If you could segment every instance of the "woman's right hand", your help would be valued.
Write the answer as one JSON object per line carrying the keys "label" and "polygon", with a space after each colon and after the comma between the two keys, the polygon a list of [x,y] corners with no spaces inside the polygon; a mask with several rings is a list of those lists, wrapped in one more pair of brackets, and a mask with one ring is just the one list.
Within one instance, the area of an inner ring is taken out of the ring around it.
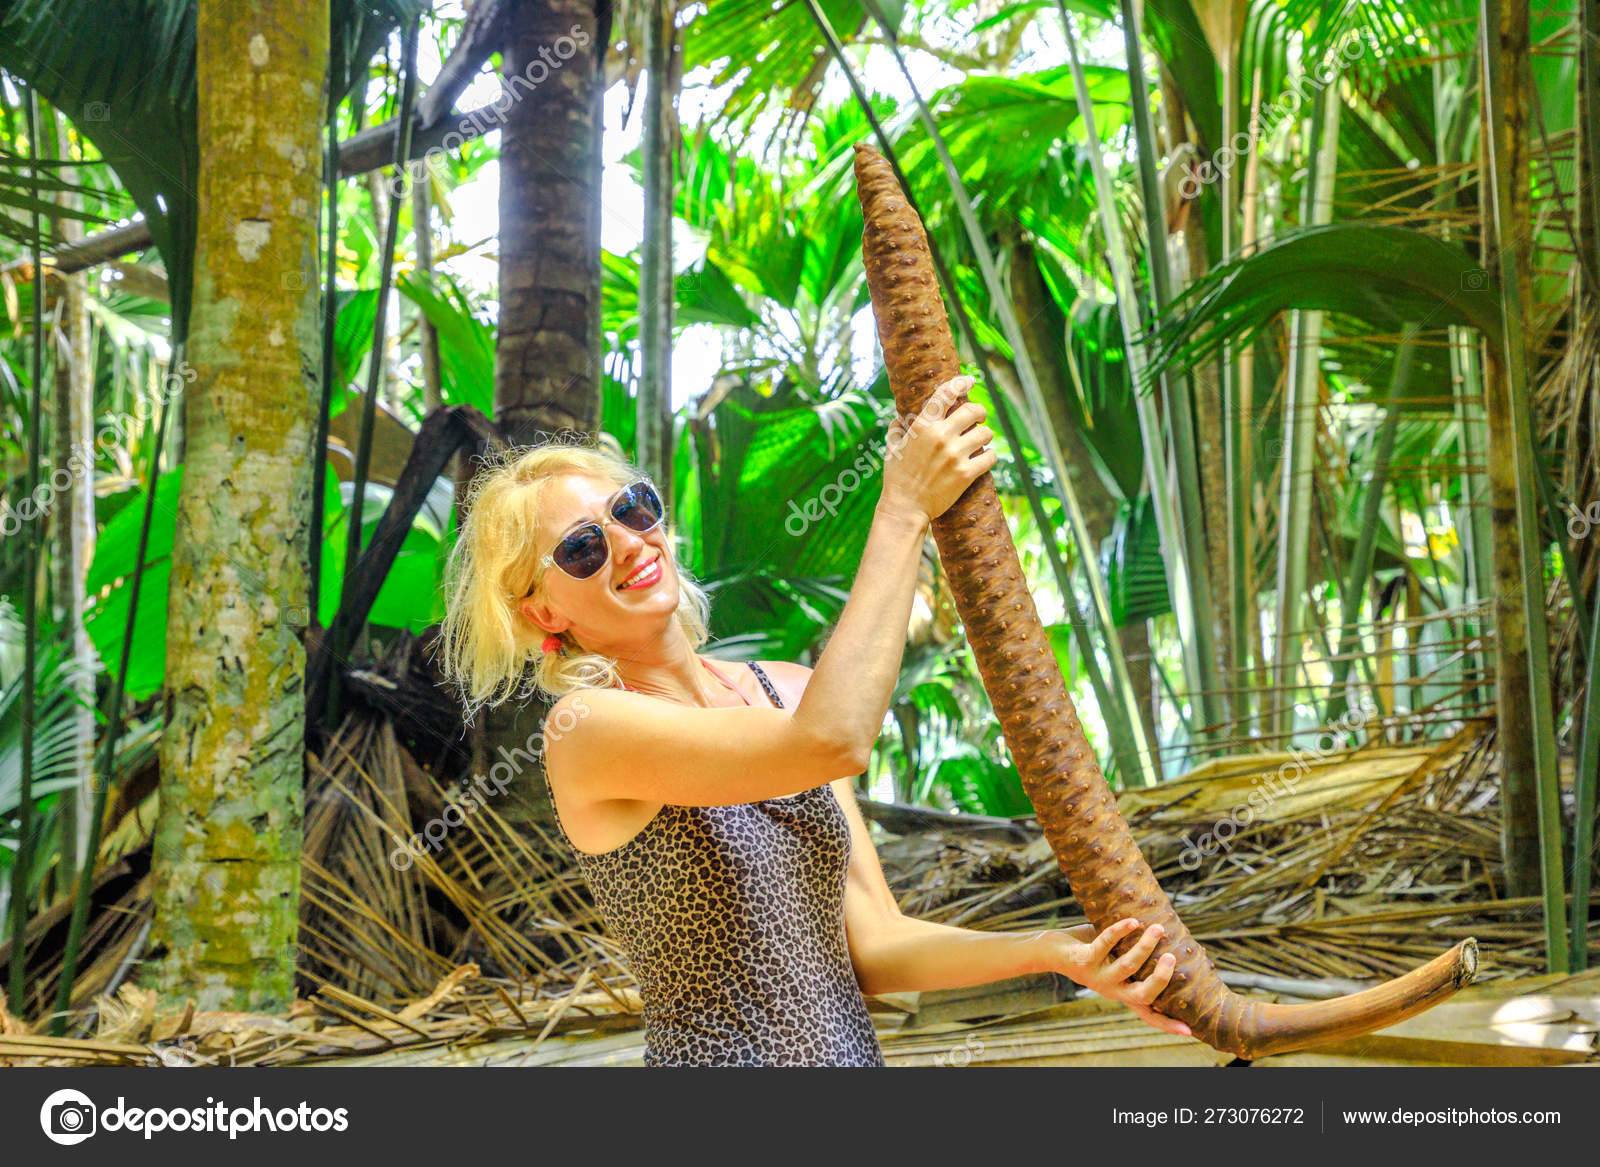
{"label": "woman's right hand", "polygon": [[1067,930],[1048,930],[1040,935],[1047,948],[1046,970],[1060,973],[1103,997],[1127,1004],[1145,1023],[1177,1036],[1193,1036],[1188,1024],[1156,1011],[1151,1004],[1166,988],[1176,967],[1174,954],[1162,954],[1152,972],[1142,980],[1132,979],[1155,949],[1165,930],[1156,923],[1144,929],[1140,938],[1121,958],[1110,955],[1118,942],[1140,930],[1140,920],[1127,917],[1093,936],[1093,925]]}
{"label": "woman's right hand", "polygon": [[[990,444],[995,434],[983,423],[987,413],[979,403],[961,400],[975,382],[973,377],[962,374],[937,386],[920,413],[910,419],[898,417],[889,425],[880,505],[933,520],[954,504],[972,482],[992,468],[998,457]],[[950,410],[953,400],[962,402]]]}

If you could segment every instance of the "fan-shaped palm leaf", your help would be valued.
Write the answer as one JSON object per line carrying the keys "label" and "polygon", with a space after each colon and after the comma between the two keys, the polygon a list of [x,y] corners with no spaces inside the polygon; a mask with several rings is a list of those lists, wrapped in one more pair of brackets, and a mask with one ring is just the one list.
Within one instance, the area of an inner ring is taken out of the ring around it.
{"label": "fan-shaped palm leaf", "polygon": [[[173,340],[185,337],[191,292],[198,191],[194,0],[0,0],[0,68],[26,80],[52,105],[66,114],[109,164],[149,225],[151,238],[166,260],[172,303]],[[426,0],[335,0],[331,88],[344,94],[391,30],[428,7]]]}
{"label": "fan-shaped palm leaf", "polygon": [[1431,329],[1455,323],[1476,328],[1496,345],[1501,335],[1498,294],[1494,279],[1459,247],[1410,228],[1375,226],[1357,222],[1314,227],[1289,235],[1249,256],[1219,266],[1185,289],[1153,331],[1154,355],[1145,375],[1150,379],[1167,366],[1191,367],[1216,352],[1225,341],[1250,342],[1280,313],[1294,308],[1344,313],[1397,333],[1409,319]]}

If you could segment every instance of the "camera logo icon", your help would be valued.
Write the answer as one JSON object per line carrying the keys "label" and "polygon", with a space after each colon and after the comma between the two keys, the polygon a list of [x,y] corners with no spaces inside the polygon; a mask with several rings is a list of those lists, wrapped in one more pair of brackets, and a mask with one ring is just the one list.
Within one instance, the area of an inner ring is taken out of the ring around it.
{"label": "camera logo icon", "polygon": [[74,1089],[63,1089],[54,1092],[45,1099],[40,1112],[40,1122],[45,1135],[59,1145],[75,1145],[95,1135],[97,1127],[97,1107],[86,1095]]}

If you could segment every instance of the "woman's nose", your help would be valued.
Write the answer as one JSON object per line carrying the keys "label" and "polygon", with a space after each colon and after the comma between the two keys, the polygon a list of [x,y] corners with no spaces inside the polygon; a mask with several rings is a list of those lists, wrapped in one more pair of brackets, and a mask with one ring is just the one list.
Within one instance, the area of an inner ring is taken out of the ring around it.
{"label": "woman's nose", "polygon": [[608,532],[615,531],[614,537],[617,541],[613,544],[613,551],[619,559],[629,552],[645,545],[645,541],[641,534],[614,519],[607,524]]}

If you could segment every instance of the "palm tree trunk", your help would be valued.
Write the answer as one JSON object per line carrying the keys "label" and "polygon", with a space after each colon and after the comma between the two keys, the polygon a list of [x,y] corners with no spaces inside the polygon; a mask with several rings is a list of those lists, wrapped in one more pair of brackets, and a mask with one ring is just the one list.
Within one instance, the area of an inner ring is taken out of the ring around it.
{"label": "palm tree trunk", "polygon": [[610,29],[610,3],[593,0],[514,0],[507,12],[503,51],[504,81],[513,99],[504,121],[499,168],[499,315],[495,378],[495,421],[509,441],[519,445],[565,427],[587,432],[597,429],[602,378],[600,232],[604,57]]}
{"label": "palm tree trunk", "polygon": [[[506,13],[503,80],[513,99],[503,126],[500,163],[499,246],[500,299],[495,376],[495,422],[509,443],[526,445],[566,429],[592,433],[599,428],[602,363],[600,234],[604,64],[612,24],[609,0],[515,0]],[[516,796],[507,802],[506,817],[530,836],[554,835],[555,817],[536,757],[526,762],[546,709],[537,699],[520,707],[510,701],[486,710],[472,743],[475,773],[497,764],[511,765]]]}
{"label": "palm tree trunk", "polygon": [[[1501,775],[1501,850],[1507,896],[1536,896],[1539,888],[1536,771],[1534,733],[1526,696],[1530,689],[1518,546],[1515,454],[1510,441],[1510,409],[1504,354],[1487,344],[1482,355],[1490,507],[1496,662],[1496,699]],[[1483,264],[1490,271],[1496,266],[1498,249],[1493,230],[1493,207],[1489,196],[1480,201],[1483,217]],[[1481,164],[1486,169],[1494,162],[1486,140]],[[1498,51],[1497,31],[1485,54]],[[1483,120],[1489,122],[1488,97],[1484,98]]]}
{"label": "palm tree trunk", "polygon": [[311,471],[306,451],[314,428],[319,325],[317,263],[321,142],[327,84],[329,15],[327,2],[260,0],[250,5],[200,5],[197,20],[199,215],[188,358],[195,374],[184,419],[190,429],[171,568],[160,808],[154,838],[155,919],[148,968],[165,1012],[193,998],[198,1009],[284,1012],[293,1001],[302,815],[305,650],[295,626],[306,621]]}
{"label": "palm tree trunk", "polygon": [[1558,772],[1550,681],[1543,564],[1544,541],[1539,524],[1532,409],[1528,393],[1526,305],[1530,304],[1530,192],[1526,118],[1531,92],[1528,0],[1482,0],[1483,132],[1485,147],[1481,188],[1493,194],[1482,202],[1489,216],[1483,234],[1486,256],[1492,245],[1501,285],[1504,349],[1486,345],[1486,409],[1489,425],[1489,464],[1495,540],[1498,705],[1502,744],[1503,843],[1508,895],[1526,895],[1541,887],[1544,898],[1548,971],[1568,972]]}

